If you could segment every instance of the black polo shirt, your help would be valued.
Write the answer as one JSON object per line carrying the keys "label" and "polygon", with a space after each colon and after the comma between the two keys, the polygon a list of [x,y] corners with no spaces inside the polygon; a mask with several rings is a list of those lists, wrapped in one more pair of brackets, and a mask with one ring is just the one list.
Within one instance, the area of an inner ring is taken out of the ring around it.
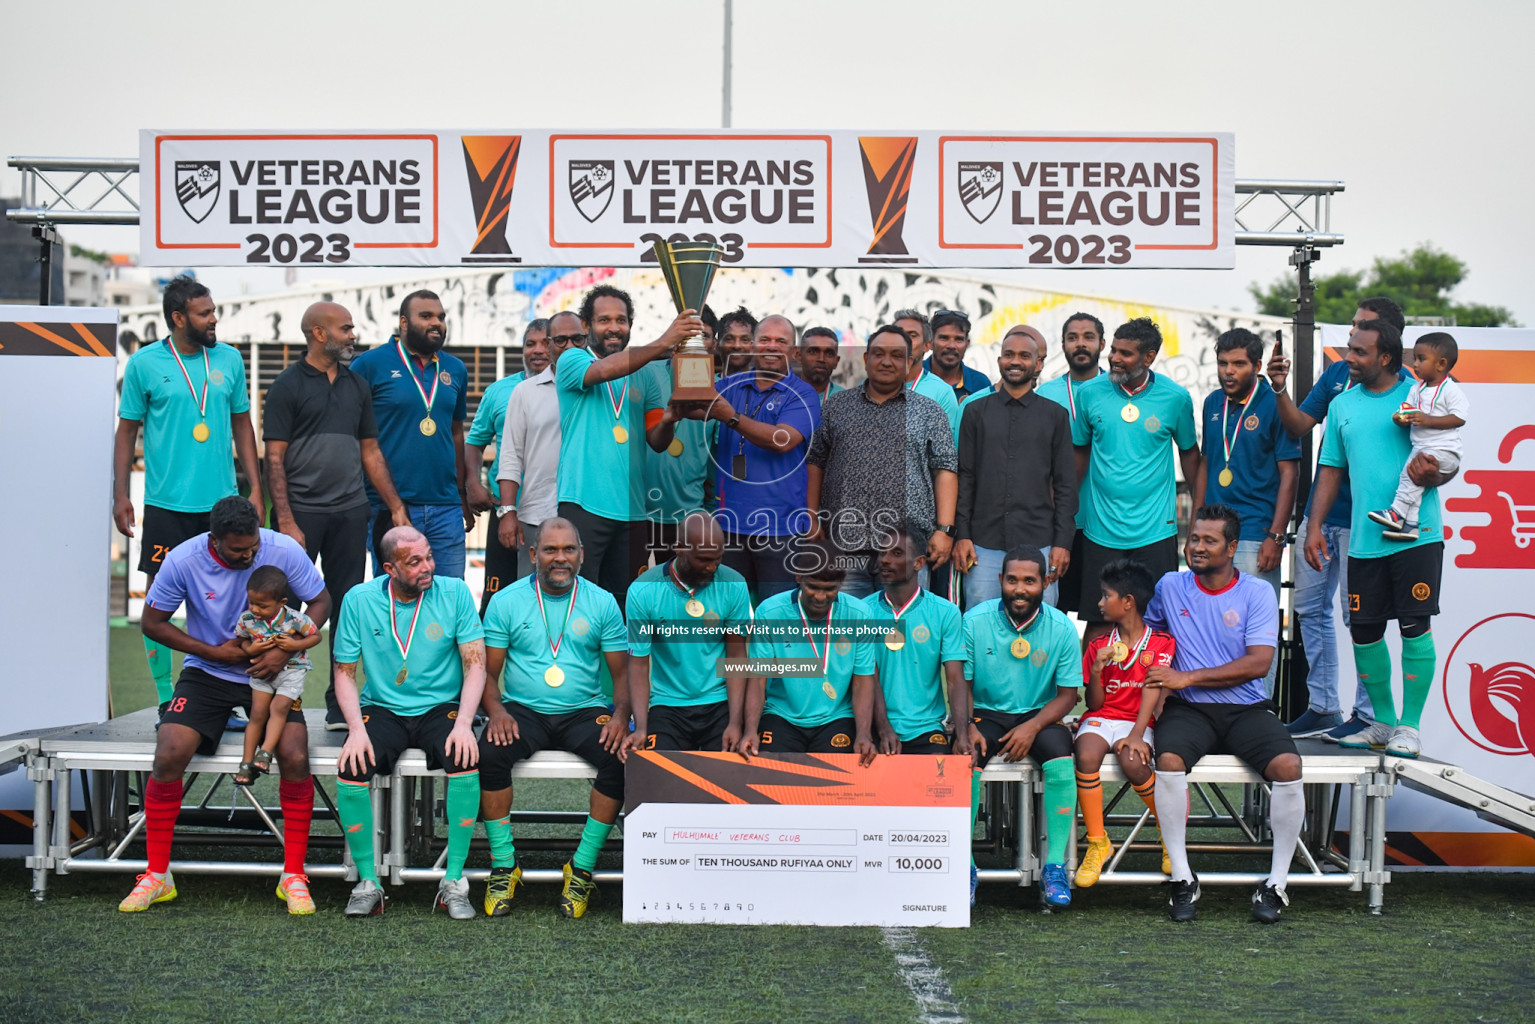
{"label": "black polo shirt", "polygon": [[339,366],[333,383],[325,373],[302,359],[282,371],[267,392],[262,419],[264,441],[282,441],[288,444],[284,462],[290,506],[295,510],[313,513],[340,513],[367,505],[359,440],[378,437],[369,384],[344,366]]}
{"label": "black polo shirt", "polygon": [[955,538],[971,540],[976,546],[1005,551],[1020,545],[1070,548],[1073,540],[1078,487],[1068,410],[1031,390],[1018,400],[998,385],[995,391],[968,404],[963,412],[958,447],[959,475]]}

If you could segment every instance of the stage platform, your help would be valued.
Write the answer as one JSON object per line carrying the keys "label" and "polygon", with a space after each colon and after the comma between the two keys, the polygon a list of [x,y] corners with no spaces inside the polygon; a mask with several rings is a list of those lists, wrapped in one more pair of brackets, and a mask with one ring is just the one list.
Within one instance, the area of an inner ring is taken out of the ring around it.
{"label": "stage platform", "polygon": [[[146,709],[102,723],[0,741],[0,756],[15,746],[35,786],[33,893],[42,900],[50,873],[144,871],[145,860],[123,855],[142,840],[143,815],[136,795],[154,760],[156,711]],[[1380,911],[1389,874],[1384,868],[1385,808],[1396,778],[1379,753],[1345,751],[1333,745],[1304,740],[1300,745],[1307,799],[1307,822],[1290,886],[1337,886],[1367,893],[1371,911]],[[1201,884],[1256,885],[1267,876],[1267,788],[1262,779],[1233,757],[1211,755],[1190,771],[1191,827],[1229,829],[1229,840],[1188,844],[1196,866],[1204,853],[1253,854],[1255,870],[1243,872],[1200,871]],[[402,756],[391,776],[374,780],[375,854],[381,871],[393,884],[440,879],[446,846],[436,830],[434,788],[441,771],[428,771],[424,753],[414,749]],[[995,759],[986,770],[985,838],[976,841],[976,850],[1004,854],[1013,866],[980,870],[985,883],[1036,884],[1043,864],[1042,774],[1027,761],[1009,765]],[[182,822],[204,824],[213,817],[242,818],[246,828],[176,834],[180,853],[189,841],[281,849],[276,807],[263,807],[247,788],[229,785],[229,805],[212,806],[212,795],[238,769],[243,753],[243,734],[228,731],[214,754],[194,757],[188,768],[188,794],[199,777],[214,776],[201,801],[184,805]],[[1159,843],[1138,840],[1149,818],[1110,755],[1100,771],[1105,784],[1122,784],[1106,803],[1110,824],[1131,826],[1099,884],[1158,884],[1165,879],[1160,873],[1120,870],[1126,851],[1157,851]],[[312,772],[317,779],[334,776],[345,733],[324,731],[322,710],[306,711]],[[591,779],[595,770],[572,754],[545,752],[517,766],[514,779]],[[180,873],[276,875],[281,855],[260,861],[172,861]],[[85,837],[71,841],[69,803],[75,772],[88,778]],[[342,863],[312,864],[311,876],[355,879],[355,868],[338,836],[325,834],[313,842],[341,847]],[[581,822],[585,813],[521,810],[519,820]],[[317,784],[316,819],[334,819],[334,807],[326,788]],[[542,868],[525,872],[527,882],[557,882],[560,871]],[[1334,831],[1350,831],[1347,857],[1333,849]],[[1114,814],[1126,795],[1139,814]],[[621,872],[598,872],[598,881],[621,881]],[[465,873],[475,880],[488,872],[481,867]]]}

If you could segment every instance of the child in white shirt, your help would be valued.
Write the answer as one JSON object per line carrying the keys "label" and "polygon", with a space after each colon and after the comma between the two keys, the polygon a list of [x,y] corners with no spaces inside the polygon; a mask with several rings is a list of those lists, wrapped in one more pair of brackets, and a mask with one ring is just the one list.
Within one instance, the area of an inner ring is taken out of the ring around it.
{"label": "child in white shirt", "polygon": [[[1447,479],[1459,471],[1461,450],[1459,428],[1464,425],[1469,406],[1465,394],[1449,375],[1458,360],[1458,346],[1452,336],[1443,331],[1422,335],[1413,346],[1413,369],[1418,378],[1400,409],[1393,414],[1394,421],[1411,429],[1412,458],[1421,453],[1434,456]],[[1371,520],[1384,526],[1383,537],[1399,541],[1419,540],[1418,516],[1424,488],[1413,482],[1404,465],[1392,507],[1367,513]]]}

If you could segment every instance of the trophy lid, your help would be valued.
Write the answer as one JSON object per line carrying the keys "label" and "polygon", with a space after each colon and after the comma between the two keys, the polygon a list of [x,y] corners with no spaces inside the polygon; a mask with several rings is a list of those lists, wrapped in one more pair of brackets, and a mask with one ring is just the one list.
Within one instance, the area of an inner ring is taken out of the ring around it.
{"label": "trophy lid", "polygon": [[685,309],[701,310],[723,254],[723,248],[716,243],[696,241],[669,242],[657,239],[653,247],[657,262],[679,312]]}

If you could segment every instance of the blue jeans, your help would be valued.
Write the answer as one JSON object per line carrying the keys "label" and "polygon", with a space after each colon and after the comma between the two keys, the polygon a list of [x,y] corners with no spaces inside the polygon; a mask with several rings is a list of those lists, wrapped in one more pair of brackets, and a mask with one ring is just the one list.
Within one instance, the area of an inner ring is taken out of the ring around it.
{"label": "blue jeans", "polygon": [[[405,505],[412,525],[426,537],[435,559],[435,575],[463,579],[466,565],[466,533],[461,505]],[[388,509],[375,509],[371,533],[372,543],[371,547],[373,576],[381,576],[384,571],[378,553],[378,542],[391,527],[392,523]]]}
{"label": "blue jeans", "polygon": [[[1000,579],[1005,552],[999,549],[990,549],[975,545],[976,562],[967,575],[964,582],[964,606],[966,610],[978,604],[1001,596]],[[1053,607],[1056,603],[1059,587],[1057,581],[1046,585],[1042,602]],[[1043,547],[1042,552],[1047,574],[1051,548]]]}
{"label": "blue jeans", "polygon": [[[1347,559],[1350,529],[1324,523],[1319,527],[1328,557],[1320,573],[1312,568],[1299,551],[1295,563],[1295,612],[1300,618],[1300,628],[1308,660],[1309,709],[1321,713],[1341,713],[1339,670],[1332,606],[1335,593],[1347,595]],[[1373,711],[1367,691],[1359,685],[1353,709],[1364,718],[1373,718]],[[1349,611],[1345,595],[1341,609],[1345,625],[1349,624]],[[1304,539],[1309,529],[1309,518],[1301,522],[1299,536]]]}
{"label": "blue jeans", "polygon": [[[1239,540],[1233,564],[1239,572],[1257,577],[1270,585],[1273,589],[1277,600],[1281,597],[1281,570],[1277,568],[1268,572],[1259,572],[1257,567],[1259,555],[1263,542],[1259,540]],[[1272,699],[1278,660],[1278,648],[1276,643],[1275,655],[1264,678],[1266,695]]]}

